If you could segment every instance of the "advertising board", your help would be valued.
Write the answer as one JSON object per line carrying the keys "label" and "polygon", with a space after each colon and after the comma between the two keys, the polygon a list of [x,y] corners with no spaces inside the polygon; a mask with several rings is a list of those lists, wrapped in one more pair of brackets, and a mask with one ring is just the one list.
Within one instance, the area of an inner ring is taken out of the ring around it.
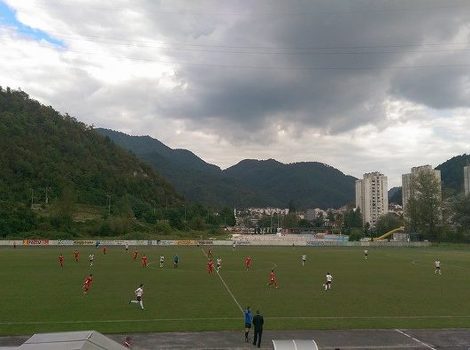
{"label": "advertising board", "polygon": [[40,246],[49,245],[49,240],[47,239],[27,239],[23,240],[23,245],[28,246]]}
{"label": "advertising board", "polygon": [[176,241],[177,243],[177,245],[188,246],[197,245],[197,241],[195,240],[180,240]]}

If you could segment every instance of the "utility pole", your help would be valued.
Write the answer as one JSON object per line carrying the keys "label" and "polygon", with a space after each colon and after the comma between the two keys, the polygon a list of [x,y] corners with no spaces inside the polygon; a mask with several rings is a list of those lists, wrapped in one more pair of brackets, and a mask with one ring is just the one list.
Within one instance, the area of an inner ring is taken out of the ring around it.
{"label": "utility pole", "polygon": [[49,187],[46,187],[45,190],[45,204],[47,205],[49,200],[48,195],[48,191]]}
{"label": "utility pole", "polygon": [[108,212],[109,217],[111,213],[111,195],[108,194],[107,196]]}

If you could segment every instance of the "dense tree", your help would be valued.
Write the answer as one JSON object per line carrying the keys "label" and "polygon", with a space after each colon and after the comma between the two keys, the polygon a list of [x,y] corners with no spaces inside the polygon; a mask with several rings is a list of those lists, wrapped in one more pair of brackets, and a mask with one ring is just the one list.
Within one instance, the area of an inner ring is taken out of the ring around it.
{"label": "dense tree", "polygon": [[236,222],[235,221],[235,217],[232,209],[226,207],[222,209],[219,214],[220,214],[221,220],[223,220],[224,227],[225,226],[234,226]]}
{"label": "dense tree", "polygon": [[412,178],[411,183],[411,195],[406,206],[406,214],[405,212],[406,223],[409,231],[419,233],[425,238],[431,240],[436,240],[438,237],[438,229],[441,222],[441,185],[432,172],[422,171]]}
{"label": "dense tree", "polygon": [[355,208],[347,211],[344,215],[344,226],[346,229],[357,228],[362,228],[363,224],[362,223],[362,215],[360,209],[361,208]]}
{"label": "dense tree", "polygon": [[394,213],[388,213],[384,215],[383,215],[377,220],[375,228],[375,234],[376,236],[380,236],[392,230],[401,226],[403,226],[403,219]]}
{"label": "dense tree", "polygon": [[470,195],[461,195],[456,197],[451,206],[452,211],[453,215],[452,219],[456,226],[458,231],[463,232],[470,234]]}
{"label": "dense tree", "polygon": [[258,220],[257,226],[266,231],[271,232],[273,228],[273,217],[267,215],[262,217]]}
{"label": "dense tree", "polygon": [[4,239],[8,236],[15,236],[19,235],[23,232],[27,232],[36,229],[38,224],[38,220],[29,206],[21,205],[15,205],[1,201],[0,202],[0,232]]}
{"label": "dense tree", "polygon": [[297,215],[294,213],[289,212],[283,219],[282,223],[282,227],[285,228],[290,229],[297,228],[298,226],[299,221]]}

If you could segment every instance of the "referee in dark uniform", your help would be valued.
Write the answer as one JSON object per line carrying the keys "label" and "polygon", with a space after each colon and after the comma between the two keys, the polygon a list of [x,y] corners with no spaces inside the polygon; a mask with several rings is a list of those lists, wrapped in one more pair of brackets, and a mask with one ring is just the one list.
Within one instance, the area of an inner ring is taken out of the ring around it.
{"label": "referee in dark uniform", "polygon": [[253,345],[257,345],[258,349],[260,346],[262,336],[264,320],[262,315],[260,315],[260,311],[258,310],[253,318],[254,333],[253,344]]}

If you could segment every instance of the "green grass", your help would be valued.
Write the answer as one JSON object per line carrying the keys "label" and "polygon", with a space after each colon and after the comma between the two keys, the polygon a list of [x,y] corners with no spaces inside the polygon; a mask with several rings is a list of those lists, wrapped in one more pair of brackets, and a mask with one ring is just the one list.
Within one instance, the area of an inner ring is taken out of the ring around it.
{"label": "green grass", "polygon": [[[360,248],[266,247],[240,247],[233,251],[231,247],[214,247],[214,254],[223,258],[222,277],[241,306],[250,305],[253,310],[260,309],[265,317],[265,326],[269,329],[408,328],[433,328],[470,327],[470,304],[467,299],[470,288],[470,252],[449,246],[425,248],[369,248],[369,259],[365,261]],[[81,260],[78,264],[73,261],[72,248],[48,248],[33,247],[29,248],[0,248],[0,296],[1,300],[0,321],[0,334],[29,334],[39,332],[95,329],[102,332],[193,331],[239,329],[243,326],[242,313],[216,274],[209,277],[206,271],[206,259],[200,247],[140,247],[152,264],[145,270],[121,248],[109,248],[106,256],[91,247],[80,247]],[[144,312],[134,304],[127,304],[140,282],[145,284]],[[88,296],[83,296],[81,289],[82,280],[91,271],[94,275],[94,283]],[[266,287],[269,271],[275,265],[280,286],[279,290]],[[323,292],[322,285],[327,270],[334,275],[333,288],[330,292]],[[253,256],[253,269],[247,272],[243,267],[243,259],[247,254]],[[433,263],[436,257],[441,260],[443,276],[434,275]],[[180,268],[173,269],[171,259],[176,252],[181,258]],[[86,259],[92,250],[96,253],[95,266],[90,268]],[[158,257],[162,254],[166,256],[166,265],[162,270],[158,266]],[[65,256],[65,267],[60,269],[57,257],[61,251]],[[307,265],[302,268],[300,258],[303,253],[308,255]]]}

